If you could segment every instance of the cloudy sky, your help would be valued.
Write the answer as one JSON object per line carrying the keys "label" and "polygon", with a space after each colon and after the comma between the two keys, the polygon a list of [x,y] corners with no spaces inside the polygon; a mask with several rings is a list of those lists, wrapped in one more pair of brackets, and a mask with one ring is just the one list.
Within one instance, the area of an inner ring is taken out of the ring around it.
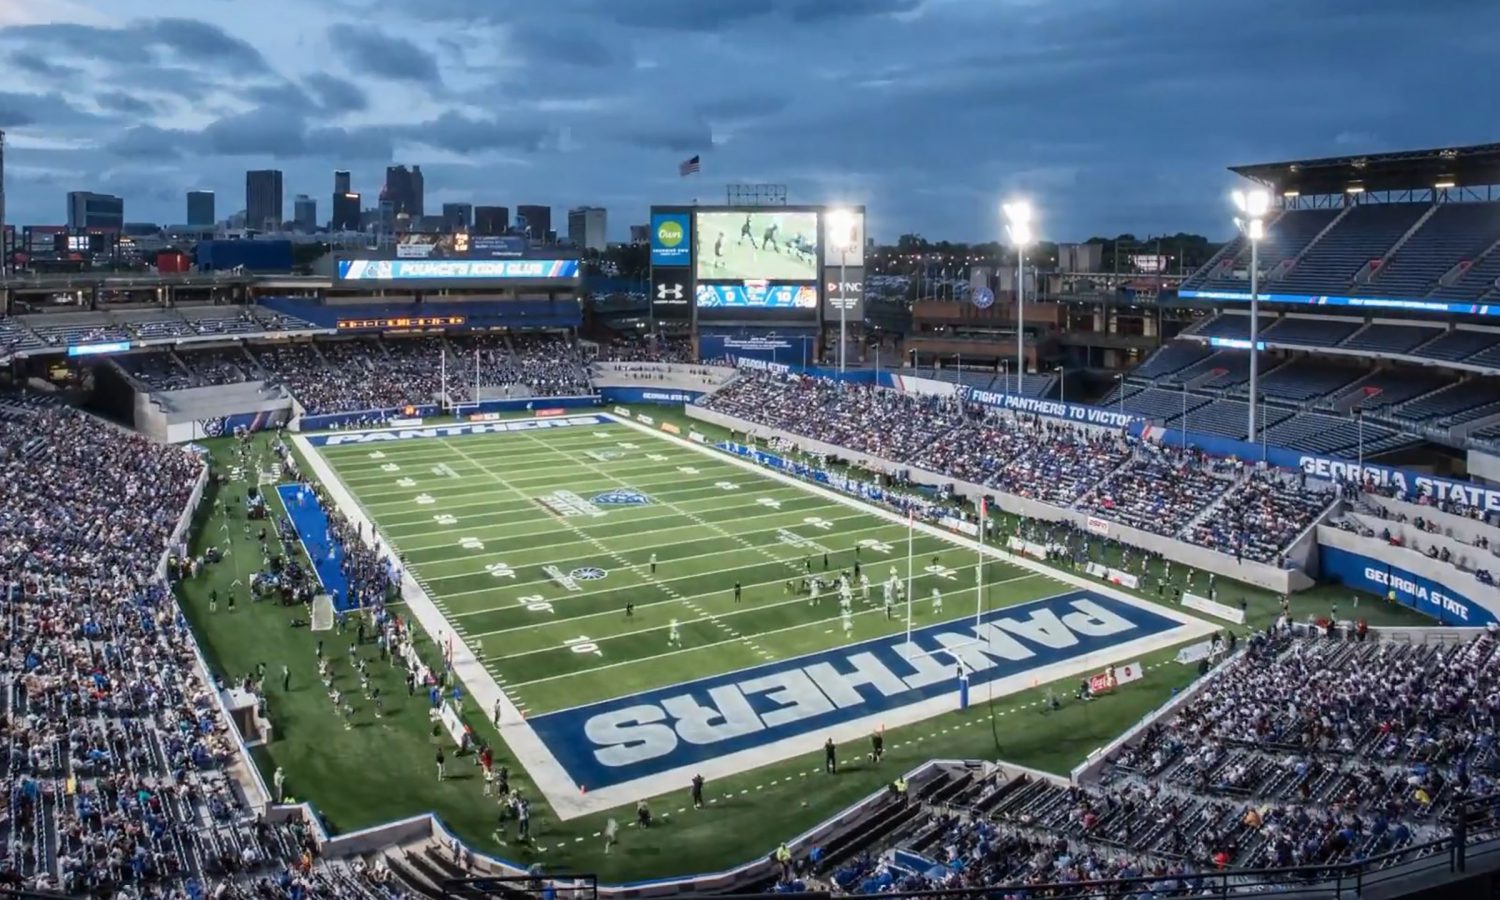
{"label": "cloudy sky", "polygon": [[[1223,200],[1232,163],[1496,141],[1500,3],[1489,0],[441,0],[0,0],[0,128],[7,130],[8,219],[14,223],[61,223],[67,190],[121,193],[129,221],[182,222],[187,189],[214,189],[221,218],[244,206],[244,170],[282,168],[287,194],[311,193],[326,220],[334,168],[352,169],[356,189],[373,198],[389,161],[422,164],[429,212],[445,201],[504,204],[604,205],[616,239],[655,202],[722,202],[726,182],[785,183],[794,202],[864,202],[872,234],[884,241],[911,230],[933,239],[983,240],[996,234],[998,198],[1024,193],[1039,207],[1043,236],[1066,241],[1104,232],[1229,231]],[[681,180],[676,165],[691,154],[703,155],[702,176]]]}

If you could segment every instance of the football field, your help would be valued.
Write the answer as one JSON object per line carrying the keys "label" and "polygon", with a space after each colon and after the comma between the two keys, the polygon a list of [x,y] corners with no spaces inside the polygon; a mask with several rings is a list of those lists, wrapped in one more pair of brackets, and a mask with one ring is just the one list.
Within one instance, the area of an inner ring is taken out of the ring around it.
{"label": "football field", "polygon": [[[618,802],[649,782],[630,778],[680,776],[675,764],[717,763],[713,775],[752,768],[793,752],[746,733],[770,728],[774,713],[752,710],[750,682],[724,682],[728,673],[764,673],[756,687],[789,709],[834,713],[827,678],[852,678],[844,672],[822,676],[772,670],[830,656],[868,647],[862,657],[898,653],[906,629],[940,639],[934,652],[945,653],[941,629],[974,632],[976,617],[1030,604],[998,626],[1047,646],[1019,654],[1005,693],[1034,685],[1049,661],[1074,666],[1051,677],[1126,659],[1092,654],[1137,653],[1142,645],[1089,643],[1090,614],[1049,606],[1070,590],[1102,619],[1113,615],[1096,605],[1119,601],[1077,592],[1077,583],[1049,570],[986,558],[980,598],[977,551],[864,506],[746,466],[725,454],[601,418],[480,434],[431,434],[415,439],[345,437],[316,451],[385,539],[456,636],[523,719],[504,732],[514,746],[522,729],[542,760],[560,760],[567,786],[589,784],[591,803]],[[1183,615],[1126,610],[1155,630],[1131,634],[1157,647],[1198,636],[1212,628]],[[889,722],[913,721],[954,708],[950,662],[922,684],[927,690]],[[884,607],[883,581],[907,582],[910,540],[912,603]],[[855,587],[847,617],[832,582],[843,573]],[[699,754],[684,756],[670,727],[650,724],[671,713],[684,740]],[[1071,639],[1079,648],[1071,658],[1048,652]],[[816,599],[803,590],[808,577],[826,582]],[[682,725],[705,709],[698,737]],[[842,707],[866,702],[852,686]],[[551,801],[580,792],[545,788]],[[990,668],[991,658],[975,656],[973,668]],[[571,815],[594,808],[580,802]]]}

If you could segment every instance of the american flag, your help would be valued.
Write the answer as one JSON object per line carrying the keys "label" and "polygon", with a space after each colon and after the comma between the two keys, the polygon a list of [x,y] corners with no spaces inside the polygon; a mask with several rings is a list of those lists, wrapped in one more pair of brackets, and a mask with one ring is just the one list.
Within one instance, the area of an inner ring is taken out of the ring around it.
{"label": "american flag", "polygon": [[679,174],[683,177],[700,172],[701,166],[700,155],[695,155],[679,164]]}

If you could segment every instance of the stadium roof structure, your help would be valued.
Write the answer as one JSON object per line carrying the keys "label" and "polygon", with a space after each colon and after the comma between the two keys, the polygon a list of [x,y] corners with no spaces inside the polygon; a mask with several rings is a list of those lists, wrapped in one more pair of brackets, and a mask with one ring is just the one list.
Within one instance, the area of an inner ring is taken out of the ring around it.
{"label": "stadium roof structure", "polygon": [[1500,185],[1500,142],[1460,147],[1355,155],[1229,167],[1230,171],[1263,184],[1281,194],[1322,195],[1362,190],[1372,192],[1465,188]]}

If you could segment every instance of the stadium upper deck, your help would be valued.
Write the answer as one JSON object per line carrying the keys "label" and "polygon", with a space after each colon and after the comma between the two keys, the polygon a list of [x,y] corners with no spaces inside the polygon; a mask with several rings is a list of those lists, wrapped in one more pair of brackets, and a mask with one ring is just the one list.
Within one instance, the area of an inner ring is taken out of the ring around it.
{"label": "stadium upper deck", "polygon": [[[1500,181],[1500,145],[1490,145],[1231,167],[1231,171],[1261,183],[1280,198],[1279,207],[1268,220],[1260,252],[1262,298],[1270,302],[1403,309],[1481,316],[1500,314],[1500,308],[1487,305],[1500,299],[1500,207],[1494,188]],[[1249,300],[1249,241],[1239,236],[1182,285],[1182,298]]]}

